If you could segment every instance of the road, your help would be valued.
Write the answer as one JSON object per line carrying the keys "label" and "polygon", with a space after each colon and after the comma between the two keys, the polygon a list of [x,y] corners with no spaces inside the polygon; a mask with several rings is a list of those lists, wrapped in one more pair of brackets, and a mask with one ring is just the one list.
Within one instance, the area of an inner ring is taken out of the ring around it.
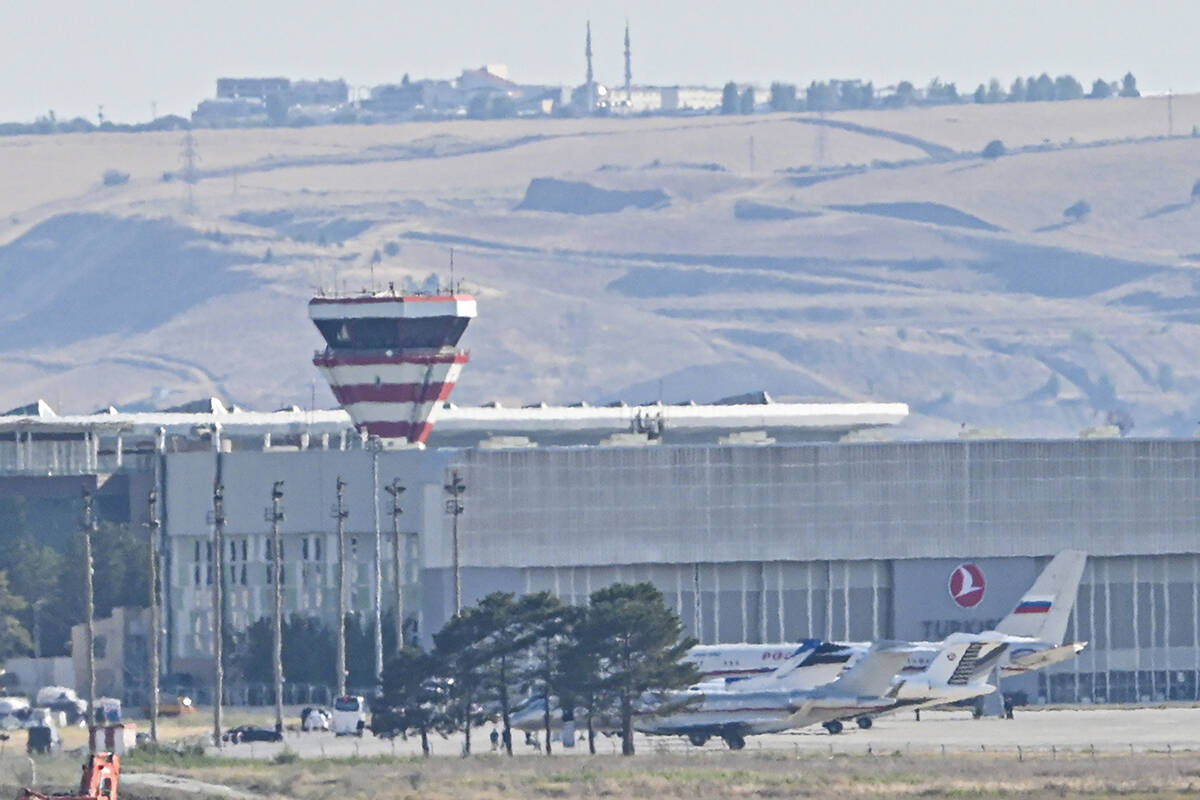
{"label": "road", "polygon": [[[1173,707],[1128,709],[1095,707],[1080,709],[1037,710],[1018,709],[1013,720],[990,718],[975,720],[966,712],[924,712],[919,722],[909,713],[878,719],[870,730],[860,730],[849,724],[841,735],[831,736],[819,727],[778,734],[748,737],[746,749],[855,754],[901,752],[1021,752],[1025,754],[1083,752],[1099,753],[1200,750],[1200,707]],[[304,758],[395,755],[403,756],[420,754],[419,739],[387,741],[371,737],[336,737],[328,733],[300,733],[288,731],[283,744],[267,743],[227,744],[220,750],[223,756],[270,759],[286,746]],[[700,752],[725,748],[719,740],[710,741],[704,748],[695,748],[680,737],[647,737],[639,734],[635,743],[639,751]],[[446,739],[432,737],[434,755],[459,755],[463,739],[461,734]],[[490,753],[489,735],[491,725],[472,731],[472,748],[475,753]],[[620,752],[617,737],[598,737],[597,752],[606,754]],[[514,732],[515,753],[534,755],[536,750],[523,742],[522,734]],[[556,754],[587,754],[585,741],[568,750],[555,742]]]}

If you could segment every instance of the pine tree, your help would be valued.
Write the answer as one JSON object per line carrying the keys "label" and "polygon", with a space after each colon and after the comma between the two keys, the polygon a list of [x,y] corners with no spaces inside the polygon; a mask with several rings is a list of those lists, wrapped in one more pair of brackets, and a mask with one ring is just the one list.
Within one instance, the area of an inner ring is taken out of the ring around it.
{"label": "pine tree", "polygon": [[601,690],[608,694],[620,723],[623,755],[634,755],[633,719],[636,712],[649,713],[641,705],[642,696],[647,692],[686,687],[700,678],[694,664],[681,662],[681,658],[697,641],[685,636],[680,618],[666,606],[661,592],[648,582],[632,585],[618,583],[591,594],[591,607],[581,638],[598,659]]}
{"label": "pine tree", "polygon": [[1013,82],[1010,88],[1008,99],[1011,102],[1023,102],[1027,100],[1027,91],[1025,82],[1022,78],[1018,77]]}
{"label": "pine tree", "polygon": [[435,657],[418,647],[405,646],[386,664],[382,676],[382,693],[378,709],[373,707],[372,730],[376,736],[389,737],[412,734],[420,736],[423,756],[432,754],[428,736],[432,732],[446,734],[454,730],[455,722],[446,713],[447,686]]}
{"label": "pine tree", "polygon": [[1131,72],[1127,72],[1122,81],[1122,85],[1119,94],[1122,97],[1140,97],[1140,93],[1136,84],[1136,79]]}
{"label": "pine tree", "polygon": [[1094,82],[1092,89],[1088,97],[1094,99],[1104,99],[1112,96],[1112,90],[1109,83],[1098,77]]}
{"label": "pine tree", "polygon": [[522,598],[528,619],[532,626],[532,636],[528,650],[529,655],[528,666],[522,676],[530,687],[532,696],[542,701],[546,755],[552,754],[551,714],[551,697],[557,694],[565,721],[574,712],[575,704],[570,701],[565,662],[574,644],[575,629],[584,618],[586,611],[583,607],[565,605],[556,597],[546,592]]}
{"label": "pine tree", "polygon": [[773,111],[780,112],[796,110],[796,86],[793,84],[787,84],[779,82],[773,82],[770,87],[770,96],[769,103]]}
{"label": "pine tree", "polygon": [[456,728],[464,733],[463,755],[469,755],[471,748],[471,727],[484,721],[477,705],[484,692],[484,668],[486,661],[481,648],[476,646],[488,633],[489,625],[485,615],[476,607],[464,608],[462,613],[454,617],[433,637],[435,645],[434,654],[450,687],[447,699],[447,714],[454,722]]}
{"label": "pine tree", "polygon": [[756,105],[754,87],[748,87],[741,95],[739,102],[739,110],[741,114],[745,115],[754,113],[755,103]]}
{"label": "pine tree", "polygon": [[723,88],[721,114],[726,115],[736,114],[739,110],[739,96],[736,84],[732,81],[728,81]]}

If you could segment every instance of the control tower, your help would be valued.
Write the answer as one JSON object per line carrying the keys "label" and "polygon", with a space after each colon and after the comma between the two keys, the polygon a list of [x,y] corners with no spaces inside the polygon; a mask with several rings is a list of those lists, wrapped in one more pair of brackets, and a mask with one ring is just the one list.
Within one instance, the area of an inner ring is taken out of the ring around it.
{"label": "control tower", "polygon": [[314,297],[309,304],[309,315],[326,341],[326,349],[316,353],[313,361],[358,429],[394,445],[425,443],[443,403],[447,399],[469,354],[456,347],[470,320],[476,316],[476,300],[469,294],[403,295],[390,291],[347,297]]}

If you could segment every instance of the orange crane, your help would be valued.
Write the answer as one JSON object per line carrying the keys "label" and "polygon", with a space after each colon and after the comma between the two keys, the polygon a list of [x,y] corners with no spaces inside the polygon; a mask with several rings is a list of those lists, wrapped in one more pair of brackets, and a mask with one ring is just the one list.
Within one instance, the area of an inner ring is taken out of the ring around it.
{"label": "orange crane", "polygon": [[120,760],[115,753],[97,753],[90,756],[83,766],[79,791],[75,794],[55,794],[49,795],[26,788],[18,795],[17,800],[117,800]]}

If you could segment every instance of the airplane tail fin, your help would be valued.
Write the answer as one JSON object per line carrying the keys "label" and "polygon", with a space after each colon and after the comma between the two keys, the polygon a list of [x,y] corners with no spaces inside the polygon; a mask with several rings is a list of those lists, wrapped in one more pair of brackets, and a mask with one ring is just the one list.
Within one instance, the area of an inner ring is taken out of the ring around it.
{"label": "airplane tail fin", "polygon": [[813,655],[828,644],[820,639],[803,639],[792,653],[774,670],[767,674],[738,679],[734,682],[727,682],[727,685],[735,685],[740,690],[772,688],[807,688],[810,683],[804,667],[809,666]]}
{"label": "airplane tail fin", "polygon": [[857,663],[829,685],[829,690],[856,696],[882,696],[891,686],[893,679],[908,659],[912,649],[908,643],[889,641],[879,641],[874,644]]}
{"label": "airplane tail fin", "polygon": [[1065,550],[1056,555],[1037,578],[1033,585],[1022,597],[1015,609],[997,625],[996,631],[1008,635],[1034,638],[1057,645],[1062,645],[1072,608],[1075,602],[1086,561],[1087,554],[1081,551]]}

